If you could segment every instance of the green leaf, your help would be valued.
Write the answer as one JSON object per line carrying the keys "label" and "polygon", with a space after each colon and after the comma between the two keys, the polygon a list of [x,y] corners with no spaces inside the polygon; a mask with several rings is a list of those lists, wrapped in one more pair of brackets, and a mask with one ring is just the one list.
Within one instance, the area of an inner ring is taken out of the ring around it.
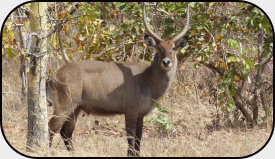
{"label": "green leaf", "polygon": [[248,71],[246,70],[242,70],[242,73],[245,77],[247,75]]}
{"label": "green leaf", "polygon": [[135,34],[137,33],[136,28],[134,26],[131,30],[132,33]]}
{"label": "green leaf", "polygon": [[224,80],[225,83],[230,83],[231,82],[231,78],[230,77],[226,77]]}
{"label": "green leaf", "polygon": [[259,23],[259,28],[262,28],[262,23]]}
{"label": "green leaf", "polygon": [[239,8],[243,7],[244,3],[242,2],[238,2],[238,7],[241,7]]}
{"label": "green leaf", "polygon": [[243,55],[243,51],[240,51],[240,55]]}
{"label": "green leaf", "polygon": [[171,130],[172,130],[172,129],[174,126],[172,124],[168,123],[167,122],[166,129]]}
{"label": "green leaf", "polygon": [[249,64],[247,63],[245,63],[245,67],[246,69],[250,69],[251,68]]}
{"label": "green leaf", "polygon": [[197,34],[197,30],[195,29],[193,29],[190,34],[190,36],[193,36]]}
{"label": "green leaf", "polygon": [[230,58],[229,56],[227,60],[228,62],[229,63],[234,62],[232,63],[237,62],[240,60],[240,59],[234,56],[230,56]]}
{"label": "green leaf", "polygon": [[247,64],[251,65],[249,66],[254,66],[254,64],[255,66],[254,61],[250,60],[245,61],[247,62]]}
{"label": "green leaf", "polygon": [[168,111],[165,109],[161,109],[160,113],[161,112],[167,114],[168,114]]}
{"label": "green leaf", "polygon": [[214,6],[214,2],[210,2],[209,5],[209,7],[213,7]]}
{"label": "green leaf", "polygon": [[199,37],[198,40],[200,41],[204,41],[205,40],[203,36],[201,37]]}
{"label": "green leaf", "polygon": [[221,109],[222,112],[225,112],[225,108],[223,106]]}
{"label": "green leaf", "polygon": [[228,89],[227,88],[226,84],[224,83],[220,84],[219,83],[219,87],[224,90]]}
{"label": "green leaf", "polygon": [[126,31],[128,29],[128,25],[126,23],[122,23],[124,24],[120,24],[122,25],[120,26],[123,31]]}
{"label": "green leaf", "polygon": [[235,104],[235,103],[233,99],[234,98],[231,98],[228,106],[227,109],[229,112],[232,112],[233,107]]}
{"label": "green leaf", "polygon": [[7,48],[6,50],[9,57],[13,59],[15,56],[15,55],[12,50],[12,48]]}
{"label": "green leaf", "polygon": [[166,33],[171,35],[172,34],[176,31],[171,27],[167,27]]}
{"label": "green leaf", "polygon": [[228,105],[227,110],[230,112],[232,112],[232,108],[233,106],[232,105]]}
{"label": "green leaf", "polygon": [[165,25],[169,25],[173,23],[174,21],[171,19],[165,19],[163,23]]}
{"label": "green leaf", "polygon": [[238,48],[239,47],[238,42],[238,41],[232,39],[228,39],[228,43],[227,41],[228,45],[229,45],[233,47],[234,48]]}
{"label": "green leaf", "polygon": [[[136,35],[132,34],[131,37],[133,39],[137,38],[136,37]],[[130,43],[130,38],[129,41]]]}
{"label": "green leaf", "polygon": [[199,68],[199,64],[197,63],[195,63],[194,66],[195,69],[198,69]]}
{"label": "green leaf", "polygon": [[231,96],[234,96],[235,94],[234,84],[231,88],[230,93]]}
{"label": "green leaf", "polygon": [[218,99],[220,100],[224,98],[225,97],[224,93],[220,93],[222,94],[218,94]]}
{"label": "green leaf", "polygon": [[156,103],[156,107],[159,108],[160,108],[160,104]]}
{"label": "green leaf", "polygon": [[197,61],[202,61],[202,56],[199,56],[197,59]]}
{"label": "green leaf", "polygon": [[253,27],[254,25],[254,20],[250,19],[252,20],[250,22]]}
{"label": "green leaf", "polygon": [[207,50],[206,52],[206,56],[209,57],[211,57],[212,53],[210,50]]}
{"label": "green leaf", "polygon": [[116,7],[121,7],[119,6],[125,5],[125,2],[117,2],[115,3]]}

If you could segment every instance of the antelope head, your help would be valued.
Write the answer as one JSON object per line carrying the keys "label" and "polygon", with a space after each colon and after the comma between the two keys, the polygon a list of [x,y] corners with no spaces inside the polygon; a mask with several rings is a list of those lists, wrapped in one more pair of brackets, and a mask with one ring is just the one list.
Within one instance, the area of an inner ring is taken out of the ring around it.
{"label": "antelope head", "polygon": [[175,62],[177,62],[176,57],[175,51],[182,48],[187,44],[188,38],[184,36],[187,32],[189,25],[190,20],[189,11],[189,6],[191,5],[188,5],[187,12],[187,17],[186,24],[182,31],[177,35],[170,40],[165,41],[161,39],[158,35],[153,32],[148,25],[146,18],[145,7],[145,3],[143,3],[143,20],[145,27],[149,34],[150,35],[145,35],[144,39],[146,44],[155,48],[156,48],[157,52],[155,56],[159,56],[156,58],[156,62],[160,65],[163,70],[168,71],[174,66],[172,65],[176,65]]}

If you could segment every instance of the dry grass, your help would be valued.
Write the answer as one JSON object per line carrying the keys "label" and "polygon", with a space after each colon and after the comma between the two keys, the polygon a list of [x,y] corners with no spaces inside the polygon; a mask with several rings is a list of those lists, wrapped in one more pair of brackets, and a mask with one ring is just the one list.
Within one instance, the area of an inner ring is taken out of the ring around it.
{"label": "dry grass", "polygon": [[[160,101],[161,107],[166,108],[169,112],[169,122],[175,126],[171,131],[162,129],[156,124],[145,124],[143,136],[141,144],[141,156],[208,156],[245,156],[255,152],[263,146],[269,137],[272,129],[272,123],[265,126],[257,127],[253,129],[248,129],[239,127],[231,128],[224,126],[217,130],[212,128],[212,122],[216,116],[216,107],[206,102],[198,101],[194,93],[194,89],[192,85],[185,85],[175,81],[172,88],[162,101]],[[127,145],[124,124],[124,117],[119,115],[109,116],[109,117],[86,115],[83,118],[83,113],[77,122],[75,131],[73,135],[73,141],[75,149],[74,153],[68,152],[59,134],[54,137],[53,142],[53,148],[46,152],[46,151],[34,154],[29,154],[34,156],[126,156]],[[4,134],[11,145],[20,152],[27,154],[25,150],[27,131],[27,109],[26,105],[21,103],[21,81],[19,75],[19,66],[17,62],[4,60],[2,63],[2,119]],[[144,118],[146,122],[154,117],[154,111]],[[52,113],[52,108],[49,108],[49,117]]]}

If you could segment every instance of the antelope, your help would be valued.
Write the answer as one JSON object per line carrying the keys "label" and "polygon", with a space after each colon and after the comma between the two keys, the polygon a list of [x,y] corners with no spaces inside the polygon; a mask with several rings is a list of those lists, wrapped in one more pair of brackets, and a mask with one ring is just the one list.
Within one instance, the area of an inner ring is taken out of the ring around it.
{"label": "antelope", "polygon": [[189,4],[187,8],[187,17],[186,24],[181,32],[170,40],[163,40],[151,30],[147,23],[145,9],[145,5],[143,2],[143,20],[145,27],[149,34],[144,36],[144,40],[147,45],[155,48],[156,50],[153,63],[149,66],[145,64],[124,62],[120,63],[95,61],[88,60],[68,64],[59,69],[47,85],[50,89],[48,95],[53,102],[54,110],[53,116],[49,121],[49,143],[51,148],[52,141],[54,134],[60,132],[68,151],[73,151],[72,136],[77,118],[82,110],[88,114],[106,115],[117,114],[125,114],[126,127],[128,146],[127,156],[140,156],[140,144],[142,136],[143,120],[145,115],[147,115],[154,107],[156,103],[167,91],[170,87],[176,74],[178,60],[177,62],[176,50],[180,49],[186,46],[188,40],[185,34],[187,33],[190,19],[189,14]]}

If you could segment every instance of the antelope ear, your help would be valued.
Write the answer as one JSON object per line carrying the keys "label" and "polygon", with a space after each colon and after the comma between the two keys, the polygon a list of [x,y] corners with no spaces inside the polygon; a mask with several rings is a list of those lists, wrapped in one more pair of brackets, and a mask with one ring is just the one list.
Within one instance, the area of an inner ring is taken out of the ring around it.
{"label": "antelope ear", "polygon": [[188,38],[185,36],[183,37],[176,42],[175,47],[176,49],[180,49],[186,46],[187,42],[188,42]]}
{"label": "antelope ear", "polygon": [[155,47],[156,45],[157,44],[155,39],[149,35],[145,35],[144,38],[146,45],[150,46]]}

